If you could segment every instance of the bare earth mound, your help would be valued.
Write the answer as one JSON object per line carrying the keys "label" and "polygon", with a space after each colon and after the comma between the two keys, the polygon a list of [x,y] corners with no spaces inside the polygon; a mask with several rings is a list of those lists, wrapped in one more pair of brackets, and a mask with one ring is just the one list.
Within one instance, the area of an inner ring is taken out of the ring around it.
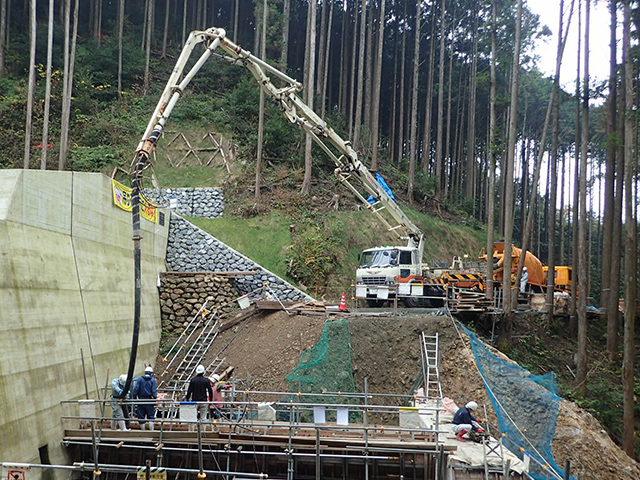
{"label": "bare earth mound", "polygon": [[[443,394],[461,405],[472,399],[487,406],[488,417],[492,425],[497,425],[495,416],[474,361],[473,354],[466,342],[461,339],[453,321],[448,317],[412,313],[399,316],[345,316],[351,339],[353,372],[356,387],[362,391],[367,376],[369,391],[375,393],[409,394],[419,379],[421,369],[420,332],[430,335],[438,333],[440,349],[440,372]],[[252,390],[279,392],[289,391],[285,378],[298,364],[301,352],[314,346],[322,334],[326,317],[307,315],[289,315],[283,311],[256,316],[221,333],[209,353],[225,359],[225,366],[235,366],[234,379],[247,381]],[[571,460],[573,474],[584,480],[636,480],[640,478],[640,467],[612,442],[600,424],[589,414],[572,403],[563,401],[560,405],[553,450],[557,464],[563,466],[566,458]],[[328,319],[344,318],[335,316]]]}

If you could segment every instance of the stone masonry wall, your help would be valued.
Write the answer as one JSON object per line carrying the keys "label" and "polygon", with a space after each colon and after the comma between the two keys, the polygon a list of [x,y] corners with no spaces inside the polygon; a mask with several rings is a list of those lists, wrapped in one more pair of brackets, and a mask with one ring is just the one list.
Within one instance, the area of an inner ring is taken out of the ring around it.
{"label": "stone masonry wall", "polygon": [[218,240],[214,237],[177,215],[172,213],[167,249],[167,260],[168,270],[180,272],[210,272],[247,271],[252,273],[248,275],[240,275],[236,277],[237,296],[244,294],[254,297],[274,296],[283,301],[312,301],[311,297]]}
{"label": "stone masonry wall", "polygon": [[162,329],[175,334],[181,333],[193,317],[206,302],[206,308],[210,311],[216,309],[223,314],[239,307],[235,301],[238,297],[236,288],[232,279],[210,274],[183,274],[179,275],[163,273],[160,276],[160,285],[159,289],[162,323]]}
{"label": "stone masonry wall", "polygon": [[175,211],[182,215],[196,217],[213,218],[222,217],[225,205],[223,191],[218,188],[174,188],[172,189],[144,189],[144,195],[156,204],[166,208],[170,208],[170,199],[175,198],[177,202]]}

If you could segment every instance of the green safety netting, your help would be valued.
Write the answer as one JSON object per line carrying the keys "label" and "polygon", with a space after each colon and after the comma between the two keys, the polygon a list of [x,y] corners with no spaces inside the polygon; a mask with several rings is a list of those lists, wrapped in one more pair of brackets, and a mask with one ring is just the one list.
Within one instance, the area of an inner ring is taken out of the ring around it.
{"label": "green safety netting", "polygon": [[551,451],[560,399],[557,395],[556,381],[553,372],[540,376],[534,375],[519,365],[507,362],[493,355],[476,335],[463,326],[469,338],[478,366],[489,396],[496,413],[506,447],[521,458],[528,454],[532,459],[530,470],[530,476],[537,480],[552,478],[563,478],[563,471],[555,462]]}
{"label": "green safety netting", "polygon": [[[286,378],[289,386],[289,391],[293,393],[315,393],[323,395],[306,395],[289,397],[291,401],[299,403],[352,404],[360,404],[360,399],[350,398],[341,394],[356,392],[352,369],[350,336],[346,320],[342,319],[335,321],[326,321],[323,332],[315,347],[302,352],[298,365]],[[327,412],[327,419],[331,419],[334,414]],[[351,421],[356,421],[352,412],[349,416]]]}

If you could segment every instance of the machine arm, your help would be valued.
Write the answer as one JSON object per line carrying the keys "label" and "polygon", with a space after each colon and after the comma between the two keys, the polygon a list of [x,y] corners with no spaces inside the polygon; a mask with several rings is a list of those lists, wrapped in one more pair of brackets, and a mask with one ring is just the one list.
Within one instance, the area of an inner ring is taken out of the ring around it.
{"label": "machine arm", "polygon": [[[161,134],[168,118],[185,88],[209,57],[218,49],[224,52],[223,58],[231,63],[242,65],[250,71],[264,92],[277,103],[287,120],[308,132],[316,142],[336,164],[335,175],[340,182],[352,191],[362,204],[378,218],[388,231],[392,232],[410,246],[418,248],[421,259],[423,246],[423,233],[413,224],[366,167],[362,163],[349,142],[345,141],[297,95],[302,89],[301,84],[226,38],[224,29],[211,28],[204,31],[196,31],[191,33],[179,58],[137,150],[138,163],[147,161]],[[181,80],[187,62],[196,47],[200,43],[204,43],[205,51]],[[272,78],[279,80],[283,86],[279,88],[272,82]],[[368,199],[369,195],[374,199],[372,204]]]}

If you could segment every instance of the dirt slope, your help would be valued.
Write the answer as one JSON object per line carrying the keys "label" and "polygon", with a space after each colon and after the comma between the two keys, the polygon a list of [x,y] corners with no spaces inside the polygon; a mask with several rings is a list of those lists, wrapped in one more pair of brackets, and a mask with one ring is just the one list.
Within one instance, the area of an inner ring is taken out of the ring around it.
{"label": "dirt slope", "polygon": [[[361,389],[367,376],[369,391],[377,393],[408,394],[418,379],[421,366],[419,343],[420,332],[430,335],[439,333],[441,358],[440,371],[443,393],[460,405],[472,399],[487,405],[488,417],[493,425],[498,425],[474,362],[473,354],[459,335],[452,321],[448,317],[416,314],[405,314],[397,317],[347,316],[352,348],[352,361],[356,386]],[[210,354],[225,358],[225,365],[235,366],[234,379],[248,381],[252,390],[287,392],[288,387],[284,377],[296,367],[302,350],[313,347],[322,333],[325,320],[323,316],[289,316],[284,311],[255,317],[222,333],[215,341]],[[562,466],[567,458],[571,461],[573,474],[577,474],[583,480],[636,480],[640,478],[640,466],[615,446],[601,426],[592,416],[571,403],[562,401],[560,406],[555,439],[552,447],[557,463]]]}

